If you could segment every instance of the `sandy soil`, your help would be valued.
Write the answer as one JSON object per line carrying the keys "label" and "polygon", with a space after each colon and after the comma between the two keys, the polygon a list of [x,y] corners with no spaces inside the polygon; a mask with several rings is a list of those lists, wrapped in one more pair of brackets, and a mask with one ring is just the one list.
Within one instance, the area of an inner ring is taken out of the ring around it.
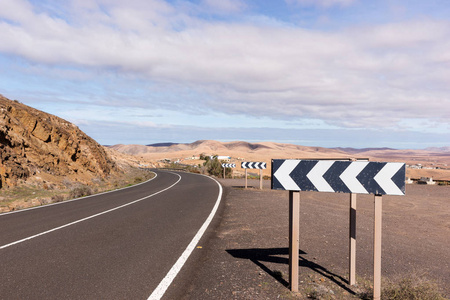
{"label": "sandy soil", "polygon": [[[187,268],[181,272],[174,284],[179,286],[182,294],[168,294],[167,299],[301,299],[312,293],[326,299],[353,299],[362,285],[371,283],[373,271],[373,232],[374,200],[373,195],[357,195],[357,286],[348,286],[348,238],[349,194],[301,192],[300,233],[300,293],[294,294],[288,290],[288,191],[271,191],[267,180],[264,191],[258,191],[259,181],[251,181],[254,188],[243,189],[244,180],[220,180],[225,188],[225,197],[222,204],[222,217],[218,220],[207,244],[203,244],[193,254],[195,269]],[[407,185],[406,196],[383,196],[383,222],[382,269],[383,285],[385,280],[395,280],[414,274],[438,283],[446,296],[450,297],[450,186]]]}

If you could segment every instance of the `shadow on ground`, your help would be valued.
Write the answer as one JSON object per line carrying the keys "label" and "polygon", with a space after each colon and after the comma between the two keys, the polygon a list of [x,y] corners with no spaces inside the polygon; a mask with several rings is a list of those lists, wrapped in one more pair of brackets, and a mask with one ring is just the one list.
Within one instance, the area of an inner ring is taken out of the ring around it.
{"label": "shadow on ground", "polygon": [[[266,263],[289,264],[289,248],[268,248],[264,249],[260,248],[255,248],[251,249],[229,249],[225,251],[236,258],[247,259],[251,261],[283,285],[288,288],[290,285],[282,276],[279,271],[272,270],[264,264]],[[344,278],[334,273],[322,266],[301,256],[307,253],[301,250],[299,252],[299,267],[303,268],[307,268],[317,273],[322,276],[327,278],[332,282],[333,282],[341,288],[354,295],[356,293],[345,285],[349,282]]]}
{"label": "shadow on ground", "polygon": [[[232,186],[232,188],[237,189],[245,189],[247,188],[243,185],[241,186]],[[248,184],[247,189],[258,189],[259,191],[259,185],[258,187],[256,186],[249,185]]]}

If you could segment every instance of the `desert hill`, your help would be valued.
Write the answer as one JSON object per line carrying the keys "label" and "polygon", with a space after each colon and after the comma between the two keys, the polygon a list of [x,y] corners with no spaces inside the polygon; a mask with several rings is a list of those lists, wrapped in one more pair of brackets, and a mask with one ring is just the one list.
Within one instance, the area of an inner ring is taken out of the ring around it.
{"label": "desert hill", "polygon": [[326,152],[326,155],[336,155],[336,157],[341,157],[348,156],[348,153],[338,149],[331,149],[319,147],[309,147],[297,145],[270,142],[252,143],[242,141],[224,142],[209,140],[201,140],[191,143],[164,143],[153,145],[144,146],[142,145],[125,145],[121,144],[110,146],[111,148],[123,153],[137,155],[141,155],[157,153],[165,153],[169,155],[174,152],[188,152],[194,155],[202,153],[209,154],[213,152],[219,155],[224,155],[227,153],[272,153],[278,151],[282,151],[289,155],[291,153],[295,154],[302,153],[310,155],[317,155],[321,158]]}
{"label": "desert hill", "polygon": [[309,159],[320,159],[331,158],[335,159],[366,158],[372,161],[391,161],[404,162],[413,167],[407,169],[407,175],[412,178],[431,177],[437,180],[450,180],[450,151],[448,147],[438,148],[429,148],[422,150],[405,150],[386,148],[367,148],[363,149],[345,148],[333,148],[311,147],[296,145],[270,142],[250,143],[241,141],[223,142],[208,140],[202,140],[191,143],[163,143],[145,146],[141,145],[115,145],[110,147],[119,152],[133,155],[141,160],[157,165],[158,160],[167,159],[185,164],[195,165],[203,162],[198,160],[199,154],[226,156],[231,157],[231,162],[237,163],[237,168],[233,171],[237,174],[242,173],[239,167],[241,161],[263,161],[268,163],[268,169],[264,171],[264,175],[270,175],[270,161],[275,158],[280,159],[294,158]]}
{"label": "desert hill", "polygon": [[0,187],[11,187],[28,180],[33,180],[39,182],[54,181],[63,177],[73,181],[88,182],[94,178],[104,178],[117,170],[117,166],[106,152],[104,148],[84,133],[76,126],[60,118],[27,106],[16,101],[12,101],[0,95]]}
{"label": "desert hill", "polygon": [[210,155],[229,156],[238,159],[249,159],[266,161],[271,158],[294,158],[298,157],[309,158],[347,158],[349,154],[339,150],[317,147],[308,147],[290,144],[286,144],[270,142],[252,143],[241,141],[227,142],[223,142],[208,140],[201,140],[191,143],[181,144],[165,143],[170,146],[154,146],[128,145],[118,144],[120,145],[109,146],[116,151],[137,156],[143,159],[152,161],[161,159],[182,160],[186,158],[199,157],[200,154]]}

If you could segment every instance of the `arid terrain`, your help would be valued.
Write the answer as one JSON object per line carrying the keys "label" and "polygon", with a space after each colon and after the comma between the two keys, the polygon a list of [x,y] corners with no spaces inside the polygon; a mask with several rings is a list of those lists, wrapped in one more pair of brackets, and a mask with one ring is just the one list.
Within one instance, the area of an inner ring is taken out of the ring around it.
{"label": "arid terrain", "polygon": [[250,143],[241,141],[231,142],[223,142],[206,140],[187,144],[173,144],[169,143],[152,146],[136,145],[115,145],[110,147],[116,151],[134,156],[141,161],[151,165],[164,166],[164,160],[182,164],[195,165],[204,163],[199,158],[200,154],[230,157],[229,163],[235,163],[237,168],[233,170],[234,175],[242,175],[245,171],[239,167],[242,161],[257,161],[266,162],[268,167],[262,174],[270,176],[271,172],[270,165],[271,159],[285,159],[289,158],[314,159],[337,158],[335,159],[367,158],[371,161],[402,162],[408,164],[407,177],[418,179],[422,177],[431,177],[435,180],[450,180],[450,147],[438,148],[433,148],[422,150],[371,149],[333,148],[309,147],[290,144],[283,144],[270,142]]}
{"label": "arid terrain", "polygon": [[[371,273],[373,201],[370,195],[358,196],[358,274],[359,286],[351,287],[346,284],[347,248],[347,196],[342,194],[304,192],[302,196],[301,225],[301,294],[291,294],[287,288],[287,208],[286,193],[270,190],[269,180],[265,180],[265,190],[242,189],[243,180],[238,178],[245,173],[239,164],[244,161],[265,161],[268,167],[263,174],[270,177],[270,159],[296,158],[305,159],[369,159],[373,161],[397,161],[407,163],[407,176],[414,179],[429,177],[446,185],[450,179],[450,147],[415,150],[337,148],[333,149],[266,142],[261,143],[202,141],[187,144],[127,145],[101,146],[76,126],[62,119],[0,96],[0,213],[85,195],[78,191],[91,193],[129,185],[143,181],[149,173],[140,169],[159,167],[198,166],[204,163],[199,157],[217,155],[224,161],[237,164],[233,174],[236,179],[220,179],[225,189],[223,216],[216,222],[211,241],[193,255],[198,262],[198,270],[183,270],[182,275],[192,279],[185,295],[170,295],[178,299],[270,299],[274,298],[301,299],[311,293],[321,294],[326,299],[352,299],[363,290],[363,283],[370,283]],[[448,248],[449,186],[407,185],[405,197],[386,197],[384,209],[385,217],[383,264],[383,275],[387,279],[405,278],[413,272],[435,282],[448,296]]]}
{"label": "arid terrain", "polygon": [[[87,186],[88,192],[93,192],[108,189],[142,180],[143,176],[135,172],[141,168],[191,166],[195,168],[203,165],[204,160],[200,160],[200,156],[217,156],[225,162],[236,163],[232,176],[244,176],[244,171],[241,167],[241,162],[246,161],[267,162],[267,167],[262,174],[267,177],[271,175],[271,159],[295,158],[306,159],[350,159],[359,158],[374,161],[392,161],[405,162],[407,166],[407,177],[417,180],[426,176],[445,183],[450,180],[450,147],[432,148],[422,150],[370,149],[307,147],[298,145],[269,142],[251,143],[242,141],[226,142],[203,140],[185,144],[177,143],[168,143],[149,145],[126,145],[102,146],[84,133],[75,125],[65,120],[25,105],[16,100],[10,100],[0,95],[0,211],[7,211],[62,200],[58,193],[64,193],[64,199],[71,196],[70,190],[80,186]],[[258,175],[259,170],[249,170],[249,175]]]}

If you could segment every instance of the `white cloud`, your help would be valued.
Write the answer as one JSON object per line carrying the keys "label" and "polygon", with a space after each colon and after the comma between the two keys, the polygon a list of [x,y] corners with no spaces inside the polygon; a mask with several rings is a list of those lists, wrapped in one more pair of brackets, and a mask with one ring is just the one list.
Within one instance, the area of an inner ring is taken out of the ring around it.
{"label": "white cloud", "polygon": [[24,0],[11,1],[9,0],[0,0],[0,6],[1,8],[0,13],[0,17],[18,21],[26,21],[29,17],[33,16],[32,9],[32,5],[28,2]]}
{"label": "white cloud", "polygon": [[246,8],[246,4],[242,1],[238,0],[202,0],[203,5],[205,5],[212,10],[217,13],[237,13],[242,11]]}
{"label": "white cloud", "polygon": [[[7,21],[0,21],[0,40],[9,42],[0,44],[0,52],[22,57],[34,63],[52,66],[76,66],[77,70],[95,75],[113,70],[119,74],[132,74],[133,78],[166,88],[166,93],[173,91],[175,95],[153,105],[178,108],[182,101],[187,110],[209,109],[226,113],[289,119],[301,118],[318,119],[332,125],[348,127],[394,127],[408,119],[435,119],[448,125],[450,118],[450,43],[450,22],[427,20],[368,26],[328,32],[289,27],[206,21],[189,14],[189,9],[184,10],[163,1],[145,1],[94,0],[75,1],[67,8],[68,16],[64,19],[36,11],[28,2],[0,0],[2,18]],[[240,2],[228,1],[224,10],[242,9]],[[321,5],[350,4],[350,1],[320,1]],[[208,5],[218,7],[218,2],[208,0]],[[189,96],[187,90],[196,96]],[[148,98],[156,97],[149,93]]]}
{"label": "white cloud", "polygon": [[356,0],[285,0],[287,3],[291,4],[295,4],[303,6],[315,6],[327,8],[334,6],[348,6],[358,1]]}

